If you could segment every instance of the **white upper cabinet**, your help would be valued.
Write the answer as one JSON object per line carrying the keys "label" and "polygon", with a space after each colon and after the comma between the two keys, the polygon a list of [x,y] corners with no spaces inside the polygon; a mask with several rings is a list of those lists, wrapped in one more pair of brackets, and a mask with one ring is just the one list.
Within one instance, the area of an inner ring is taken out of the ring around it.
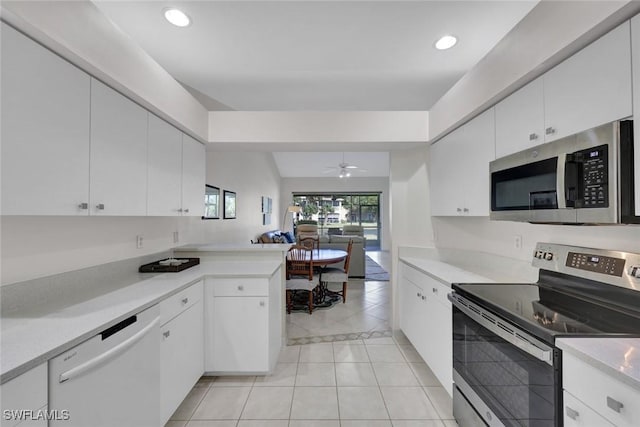
{"label": "white upper cabinet", "polygon": [[206,163],[206,154],[204,145],[187,135],[183,133],[182,154],[182,215],[189,216],[200,216],[204,215],[204,201],[205,185]]}
{"label": "white upper cabinet", "polygon": [[5,24],[1,23],[1,124],[2,215],[87,215],[88,210],[81,208],[89,202],[89,131],[90,76]]}
{"label": "white upper cabinet", "polygon": [[91,90],[91,142],[90,165],[90,203],[89,207],[91,215],[110,215],[131,216],[146,215],[147,195],[147,138],[148,116],[147,111],[97,80],[92,79]]}
{"label": "white upper cabinet", "polygon": [[496,136],[495,145],[495,153],[498,158],[544,143],[544,112],[543,79],[539,77],[499,103],[495,107]]}
{"label": "white upper cabinet", "polygon": [[[637,110],[640,109],[640,14],[631,20],[631,27],[633,70],[633,104]],[[635,175],[635,214],[640,216],[640,114],[636,111],[634,123],[634,149],[635,165],[634,169]]]}
{"label": "white upper cabinet", "polygon": [[182,191],[182,133],[177,129],[149,112],[148,155],[148,180],[147,203],[147,216],[175,216],[180,214]]}
{"label": "white upper cabinet", "polygon": [[554,140],[606,123],[631,116],[632,110],[630,23],[627,21],[604,36],[555,67],[544,75],[545,126],[546,142]]}
{"label": "white upper cabinet", "polygon": [[431,211],[433,216],[489,216],[489,162],[495,159],[495,120],[494,109],[491,108],[431,146],[430,155],[430,179]]}

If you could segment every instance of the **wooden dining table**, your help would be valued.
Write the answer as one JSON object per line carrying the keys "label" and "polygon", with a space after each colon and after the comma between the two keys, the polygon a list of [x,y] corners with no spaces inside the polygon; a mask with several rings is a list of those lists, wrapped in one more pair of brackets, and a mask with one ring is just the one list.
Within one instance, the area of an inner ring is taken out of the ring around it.
{"label": "wooden dining table", "polygon": [[[345,260],[348,255],[346,251],[335,249],[313,249],[312,253],[309,257],[314,266],[324,267],[329,264],[339,263]],[[314,296],[315,304],[319,304],[323,302],[327,296],[326,289],[321,282],[314,292]],[[321,271],[319,274],[321,280]]]}

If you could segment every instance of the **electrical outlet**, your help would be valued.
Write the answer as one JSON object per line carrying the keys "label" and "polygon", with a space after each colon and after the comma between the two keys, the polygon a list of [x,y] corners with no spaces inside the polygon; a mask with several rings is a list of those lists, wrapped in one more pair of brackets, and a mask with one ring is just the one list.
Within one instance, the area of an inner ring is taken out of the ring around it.
{"label": "electrical outlet", "polygon": [[178,243],[179,241],[179,233],[178,231],[174,231],[173,234],[173,243]]}
{"label": "electrical outlet", "polygon": [[514,245],[515,249],[521,249],[522,247],[522,236],[520,235],[515,235],[514,240]]}
{"label": "electrical outlet", "polygon": [[139,249],[143,248],[143,236],[141,235],[137,235],[136,238],[136,247]]}

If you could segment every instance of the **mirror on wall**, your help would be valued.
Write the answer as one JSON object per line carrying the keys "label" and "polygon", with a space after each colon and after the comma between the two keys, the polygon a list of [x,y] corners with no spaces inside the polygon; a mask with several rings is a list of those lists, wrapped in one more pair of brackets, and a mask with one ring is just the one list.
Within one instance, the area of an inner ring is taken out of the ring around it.
{"label": "mirror on wall", "polygon": [[220,188],[210,185],[205,185],[205,206],[204,215],[201,219],[219,219],[220,215]]}

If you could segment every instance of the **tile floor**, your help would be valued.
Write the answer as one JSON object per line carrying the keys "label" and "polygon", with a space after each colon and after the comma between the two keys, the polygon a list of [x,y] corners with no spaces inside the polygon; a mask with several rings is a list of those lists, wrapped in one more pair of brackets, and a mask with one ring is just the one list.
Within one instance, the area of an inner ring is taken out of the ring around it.
{"label": "tile floor", "polygon": [[[293,312],[287,316],[286,332],[290,343],[298,344],[297,339],[305,337],[327,337],[333,335],[340,335],[376,331],[390,331],[391,307],[391,289],[390,282],[366,281],[362,279],[351,279],[348,285],[346,303],[339,303],[327,309],[318,309],[310,315],[306,312]],[[381,251],[366,251],[368,255],[389,272],[391,267],[391,258],[389,252]],[[329,284],[330,288],[334,286],[342,287],[337,284]],[[331,337],[327,341],[334,341]]]}
{"label": "tile floor", "polygon": [[[453,419],[451,398],[413,347],[401,333],[393,337],[387,337],[346,341],[333,341],[332,337],[346,334],[375,331],[390,335],[391,299],[390,283],[352,280],[349,284],[346,304],[338,304],[327,310],[319,310],[310,315],[306,313],[293,313],[287,316],[287,334],[290,341],[307,337],[324,337],[332,342],[287,346],[282,350],[275,372],[270,376],[226,377],[202,377],[164,427],[448,427],[457,425]],[[391,262],[389,252],[367,252],[368,255],[390,272]]]}
{"label": "tile floor", "polygon": [[449,427],[457,425],[453,419],[450,397],[408,341],[401,336],[284,347],[275,372],[270,376],[230,377],[203,377],[193,389],[165,427],[379,427]]}

